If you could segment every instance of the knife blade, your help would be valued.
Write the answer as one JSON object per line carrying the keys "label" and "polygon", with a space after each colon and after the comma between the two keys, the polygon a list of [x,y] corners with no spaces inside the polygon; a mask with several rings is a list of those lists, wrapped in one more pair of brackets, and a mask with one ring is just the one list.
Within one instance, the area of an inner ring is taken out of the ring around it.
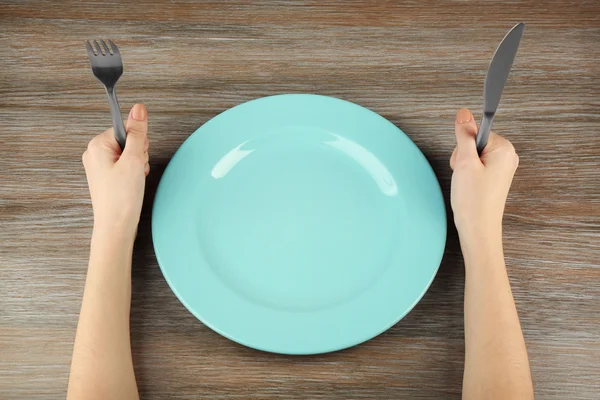
{"label": "knife blade", "polygon": [[512,67],[523,33],[525,27],[525,23],[517,23],[506,35],[496,50],[490,63],[484,84],[484,108],[482,121],[476,139],[478,153],[481,154],[487,143],[493,120],[500,101],[501,96]]}

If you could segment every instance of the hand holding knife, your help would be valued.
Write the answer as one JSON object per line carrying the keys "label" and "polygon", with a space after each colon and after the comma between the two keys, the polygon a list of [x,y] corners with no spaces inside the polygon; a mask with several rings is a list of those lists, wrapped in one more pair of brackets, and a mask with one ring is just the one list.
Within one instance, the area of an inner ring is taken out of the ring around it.
{"label": "hand holding knife", "polygon": [[480,156],[487,143],[492,123],[505,85],[510,72],[521,40],[525,25],[523,23],[519,23],[512,28],[504,38],[496,50],[488,69],[484,84],[484,105],[483,116],[476,139],[477,150]]}

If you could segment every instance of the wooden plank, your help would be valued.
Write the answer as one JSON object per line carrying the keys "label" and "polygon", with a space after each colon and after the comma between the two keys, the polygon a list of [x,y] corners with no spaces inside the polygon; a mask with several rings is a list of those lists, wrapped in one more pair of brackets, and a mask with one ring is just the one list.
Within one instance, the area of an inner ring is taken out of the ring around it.
{"label": "wooden plank", "polygon": [[108,36],[121,47],[126,71],[118,87],[123,110],[143,101],[149,108],[152,168],[134,258],[132,317],[132,341],[136,371],[142,398],[287,399],[460,398],[464,351],[462,309],[463,269],[455,231],[450,229],[446,254],[438,275],[427,295],[407,317],[386,333],[354,349],[313,357],[288,357],[257,352],[226,340],[198,322],[175,298],[158,269],[151,242],[150,217],[152,199],[162,172],[178,146],[199,126],[223,110],[256,97],[289,92],[332,95],[367,106],[394,122],[416,142],[432,163],[448,199],[450,187],[449,156],[453,147],[452,127],[455,109],[467,105],[479,116],[483,80],[490,57],[505,32],[519,20],[528,26],[494,126],[514,143],[522,161],[507,205],[504,231],[508,268],[529,350],[537,397],[547,399],[596,399],[600,390],[600,177],[600,40],[600,3],[592,0],[555,2],[437,1],[200,1],[83,2],[71,1],[0,1],[0,355],[0,398],[64,399],[72,346],[85,275],[92,218],[88,193],[80,157],[89,139],[111,124],[102,88],[90,74],[83,39]]}

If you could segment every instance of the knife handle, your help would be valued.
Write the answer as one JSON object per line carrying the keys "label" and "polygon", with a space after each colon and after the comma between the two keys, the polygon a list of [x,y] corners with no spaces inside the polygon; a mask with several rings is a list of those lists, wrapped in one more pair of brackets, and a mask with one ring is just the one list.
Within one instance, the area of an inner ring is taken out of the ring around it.
{"label": "knife handle", "polygon": [[476,138],[476,145],[479,156],[487,144],[493,120],[495,113],[484,113]]}

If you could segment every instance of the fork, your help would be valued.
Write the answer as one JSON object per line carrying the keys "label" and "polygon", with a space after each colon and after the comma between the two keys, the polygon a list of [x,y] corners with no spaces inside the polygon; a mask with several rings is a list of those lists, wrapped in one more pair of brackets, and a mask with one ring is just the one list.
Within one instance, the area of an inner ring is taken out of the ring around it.
{"label": "fork", "polygon": [[106,90],[116,139],[121,149],[125,149],[126,136],[126,132],[116,94],[115,86],[123,71],[123,65],[120,53],[117,47],[111,40],[107,40],[108,44],[103,40],[100,40],[101,46],[96,39],[93,42],[94,46],[86,39],[86,46],[93,73],[96,77],[104,86]]}

